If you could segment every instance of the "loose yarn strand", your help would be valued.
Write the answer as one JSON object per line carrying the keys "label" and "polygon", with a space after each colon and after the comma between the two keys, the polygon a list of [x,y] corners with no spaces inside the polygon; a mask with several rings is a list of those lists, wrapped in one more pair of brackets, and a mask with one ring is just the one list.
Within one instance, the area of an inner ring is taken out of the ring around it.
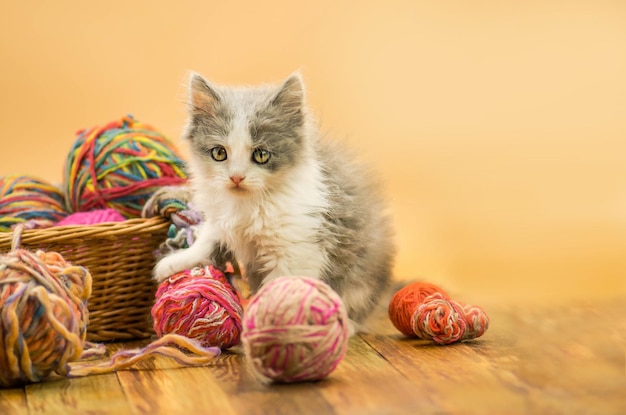
{"label": "loose yarn strand", "polygon": [[[138,363],[159,355],[171,358],[183,366],[198,366],[205,365],[213,361],[221,352],[219,347],[203,347],[199,341],[175,334],[168,334],[140,349],[122,350],[113,355],[108,361],[96,363],[86,362],[76,363],[72,364],[69,375],[72,377],[80,377],[97,374],[105,374],[130,368]],[[187,350],[188,355],[181,350]]]}

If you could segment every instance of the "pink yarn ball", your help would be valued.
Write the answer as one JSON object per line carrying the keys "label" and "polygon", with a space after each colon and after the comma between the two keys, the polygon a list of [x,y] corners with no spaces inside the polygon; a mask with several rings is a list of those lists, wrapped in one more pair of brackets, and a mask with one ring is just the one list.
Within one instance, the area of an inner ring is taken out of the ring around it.
{"label": "pink yarn ball", "polygon": [[156,295],[156,301],[151,311],[154,330],[159,337],[168,334],[177,334],[197,340],[205,347],[218,347],[225,349],[240,344],[241,320],[243,312],[238,296],[222,272],[211,266],[203,268],[196,268],[175,274],[164,281],[159,285]]}
{"label": "pink yarn ball", "polygon": [[265,381],[288,382],[310,381],[324,378],[334,370],[344,357],[347,349],[349,332],[347,312],[340,297],[326,284],[320,280],[306,277],[282,277],[269,282],[260,289],[248,305],[243,321],[242,341],[245,353],[257,375]]}
{"label": "pink yarn ball", "polygon": [[76,212],[69,215],[60,221],[56,223],[56,226],[77,225],[89,225],[110,222],[119,222],[127,220],[117,210],[110,208],[83,212]]}

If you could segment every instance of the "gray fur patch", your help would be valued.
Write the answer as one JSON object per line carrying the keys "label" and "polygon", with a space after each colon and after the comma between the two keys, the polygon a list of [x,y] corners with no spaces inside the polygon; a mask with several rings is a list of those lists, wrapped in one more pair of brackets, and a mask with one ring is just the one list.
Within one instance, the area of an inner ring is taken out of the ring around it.
{"label": "gray fur patch", "polygon": [[208,155],[210,151],[215,145],[220,143],[229,133],[232,127],[232,114],[218,91],[199,75],[193,74],[190,84],[190,119],[185,136],[186,139],[190,140],[195,153],[199,154]]}
{"label": "gray fur patch", "polygon": [[294,165],[302,151],[304,119],[303,104],[303,90],[299,77],[290,77],[274,97],[265,105],[258,110],[250,121],[249,128],[254,147],[259,147],[270,151],[272,155],[268,163],[262,166],[271,171],[276,171]]}
{"label": "gray fur patch", "polygon": [[320,143],[318,154],[323,166],[324,180],[327,186],[330,207],[324,214],[324,225],[319,234],[319,242],[325,247],[328,258],[323,277],[335,291],[344,296],[347,291],[361,292],[362,302],[349,302],[349,316],[356,322],[362,321],[372,310],[387,286],[391,278],[395,253],[391,220],[386,211],[386,204],[381,191],[381,185],[375,180],[367,167],[356,162],[356,158],[344,147],[336,143],[326,141]]}
{"label": "gray fur patch", "polygon": [[303,139],[301,129],[303,122],[291,119],[281,119],[280,114],[276,114],[273,118],[267,118],[267,111],[261,111],[250,123],[250,132],[254,148],[262,148],[267,150],[271,153],[271,157],[269,161],[260,167],[266,168],[271,171],[275,171],[287,168],[294,165],[302,151]]}
{"label": "gray fur patch", "polygon": [[227,137],[231,129],[232,116],[226,108],[222,107],[217,107],[215,115],[201,114],[193,115],[186,134],[186,138],[191,142],[194,152],[197,154],[209,155],[211,148],[218,144],[222,144],[225,137]]}

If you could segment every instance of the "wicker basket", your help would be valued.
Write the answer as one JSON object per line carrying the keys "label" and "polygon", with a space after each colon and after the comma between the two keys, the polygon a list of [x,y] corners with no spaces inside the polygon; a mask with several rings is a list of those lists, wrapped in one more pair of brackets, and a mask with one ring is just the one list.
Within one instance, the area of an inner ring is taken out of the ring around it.
{"label": "wicker basket", "polygon": [[[153,334],[150,313],[153,304],[156,286],[151,277],[151,272],[155,262],[154,252],[167,237],[169,222],[160,216],[148,219],[132,219],[122,222],[84,226],[80,225],[64,226],[22,231],[20,247],[33,251],[39,249],[59,252],[68,262],[86,267],[92,275],[93,280],[92,293],[88,304],[89,316],[87,339],[93,341],[104,341],[138,339],[148,337]],[[0,253],[10,252],[11,248],[13,233],[0,233]]]}

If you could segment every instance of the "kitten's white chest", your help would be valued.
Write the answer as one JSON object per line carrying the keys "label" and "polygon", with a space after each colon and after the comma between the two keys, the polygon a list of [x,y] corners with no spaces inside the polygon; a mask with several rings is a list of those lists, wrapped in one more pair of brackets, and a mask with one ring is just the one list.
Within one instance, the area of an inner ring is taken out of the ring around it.
{"label": "kitten's white chest", "polygon": [[315,171],[309,170],[291,178],[291,184],[282,191],[273,193],[269,197],[257,198],[253,197],[247,198],[226,194],[221,198],[221,203],[214,205],[212,219],[219,232],[219,239],[226,243],[240,262],[270,277],[282,275],[303,275],[319,277],[325,262],[325,255],[319,243],[319,231],[322,224],[322,214],[326,207],[325,193]]}

